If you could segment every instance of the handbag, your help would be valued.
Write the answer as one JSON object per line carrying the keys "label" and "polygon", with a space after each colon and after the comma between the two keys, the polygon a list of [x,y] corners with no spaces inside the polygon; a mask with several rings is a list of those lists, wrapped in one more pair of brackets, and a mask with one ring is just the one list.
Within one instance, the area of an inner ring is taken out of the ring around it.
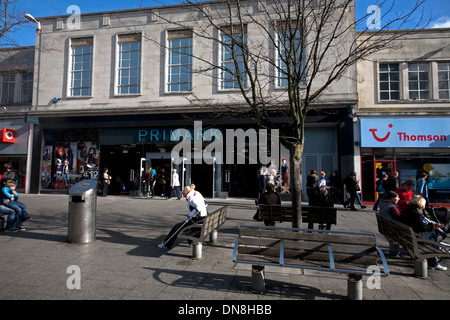
{"label": "handbag", "polygon": [[359,184],[356,184],[355,186],[355,190],[358,191],[360,191],[360,187]]}

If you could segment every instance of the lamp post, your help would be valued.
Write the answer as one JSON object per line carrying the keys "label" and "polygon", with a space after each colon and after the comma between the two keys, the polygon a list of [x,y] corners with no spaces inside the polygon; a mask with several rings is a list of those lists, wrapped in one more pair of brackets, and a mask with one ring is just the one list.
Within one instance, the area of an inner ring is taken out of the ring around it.
{"label": "lamp post", "polygon": [[[36,84],[36,90],[34,95],[33,93],[33,99],[35,103],[35,110],[37,110],[38,103],[39,89],[40,64],[41,52],[41,23],[34,17],[30,14],[26,13],[24,17],[28,20],[36,24],[36,30],[39,34],[38,41],[37,64],[37,73],[34,77]],[[34,124],[30,122],[29,127],[28,146],[27,151],[26,174],[27,178],[25,184],[25,193],[28,194],[30,193],[31,179],[30,180],[32,168],[33,151],[34,131]],[[38,181],[41,181],[40,177]]]}

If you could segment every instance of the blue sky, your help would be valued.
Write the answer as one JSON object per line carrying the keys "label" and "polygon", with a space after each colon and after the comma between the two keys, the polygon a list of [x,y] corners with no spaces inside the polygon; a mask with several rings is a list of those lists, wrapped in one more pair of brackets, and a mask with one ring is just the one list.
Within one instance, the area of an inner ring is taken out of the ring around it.
{"label": "blue sky", "polygon": [[[163,3],[167,4],[176,3],[176,0],[171,1],[157,0],[17,0],[16,6],[20,11],[30,14],[35,17],[41,17],[71,14],[67,12],[69,6],[74,5],[78,6],[82,13],[96,12],[137,8],[140,6],[146,7],[163,5]],[[427,28],[442,27],[450,27],[450,0],[426,0],[422,8],[426,21],[431,20]],[[27,26],[22,28],[10,36],[15,39],[18,44],[24,46],[31,46],[35,45],[35,26],[31,23]],[[378,4],[384,0],[356,0],[357,16],[364,16],[369,6]],[[395,5],[392,11],[398,13],[411,9],[416,0],[395,0]],[[381,14],[383,17],[383,9],[381,9]],[[393,0],[385,0],[390,3]],[[420,15],[422,11],[416,14]]]}

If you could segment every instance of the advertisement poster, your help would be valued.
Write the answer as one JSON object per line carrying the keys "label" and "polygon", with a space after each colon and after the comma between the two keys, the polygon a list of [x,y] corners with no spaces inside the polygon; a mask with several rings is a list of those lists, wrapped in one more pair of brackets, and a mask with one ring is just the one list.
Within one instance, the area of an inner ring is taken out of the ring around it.
{"label": "advertisement poster", "polygon": [[51,187],[52,183],[52,161],[53,147],[51,146],[44,146],[43,150],[42,167],[42,188],[43,188],[47,189]]}
{"label": "advertisement poster", "polygon": [[42,180],[43,184],[43,188],[49,188],[66,190],[78,182],[85,179],[98,179],[99,149],[95,142],[72,142],[68,143],[55,143],[54,154],[52,158],[52,146],[48,146],[44,147]]}
{"label": "advertisement poster", "polygon": [[450,164],[426,164],[423,169],[427,169],[429,175],[428,182],[428,187],[431,189],[450,189]]}

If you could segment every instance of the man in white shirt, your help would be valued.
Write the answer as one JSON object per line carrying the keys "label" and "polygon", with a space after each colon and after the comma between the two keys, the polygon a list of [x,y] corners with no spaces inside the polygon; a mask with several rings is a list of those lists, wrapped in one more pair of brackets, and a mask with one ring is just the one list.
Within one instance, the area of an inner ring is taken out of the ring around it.
{"label": "man in white shirt", "polygon": [[195,186],[186,186],[183,191],[183,194],[187,201],[188,209],[188,215],[187,213],[188,220],[175,224],[165,239],[162,243],[157,246],[161,249],[165,249],[169,250],[173,245],[176,239],[178,234],[183,228],[193,224],[195,222],[206,217],[207,213],[206,204],[205,200],[201,194],[201,193],[195,190]]}

